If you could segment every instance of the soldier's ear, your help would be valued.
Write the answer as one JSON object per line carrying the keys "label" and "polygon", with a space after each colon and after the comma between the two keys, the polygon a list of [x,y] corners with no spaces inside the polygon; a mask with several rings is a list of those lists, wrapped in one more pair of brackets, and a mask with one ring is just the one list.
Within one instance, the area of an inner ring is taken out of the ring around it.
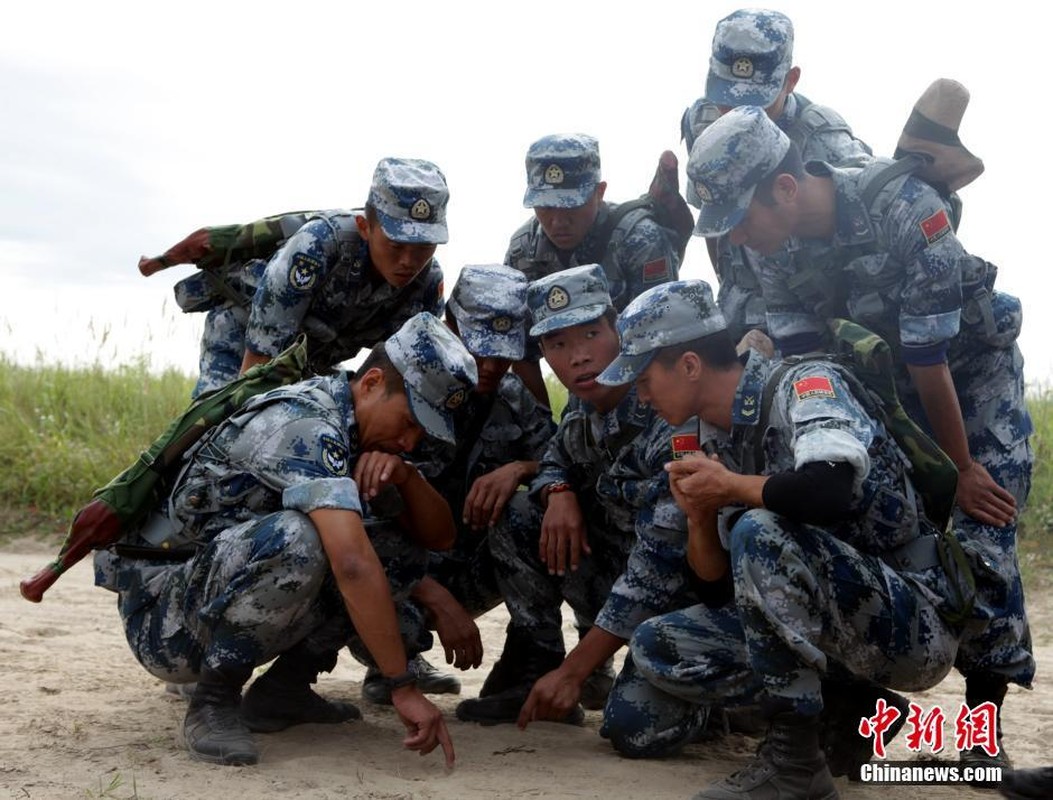
{"label": "soldier's ear", "polygon": [[355,216],[355,222],[357,230],[362,238],[368,241],[371,232],[370,223],[364,214]]}
{"label": "soldier's ear", "polygon": [[680,361],[680,368],[684,379],[690,382],[696,382],[701,378],[703,366],[702,361],[699,355],[693,351],[687,351],[681,354]]}
{"label": "soldier's ear", "polygon": [[789,70],[785,79],[783,89],[786,95],[793,93],[801,75],[800,67],[794,66]]}
{"label": "soldier's ear", "polygon": [[600,181],[597,185],[595,191],[595,195],[598,202],[602,201],[608,184],[604,181]]}
{"label": "soldier's ear", "polygon": [[790,202],[795,201],[798,193],[799,184],[792,174],[785,173],[776,176],[773,186],[772,195],[776,202]]}

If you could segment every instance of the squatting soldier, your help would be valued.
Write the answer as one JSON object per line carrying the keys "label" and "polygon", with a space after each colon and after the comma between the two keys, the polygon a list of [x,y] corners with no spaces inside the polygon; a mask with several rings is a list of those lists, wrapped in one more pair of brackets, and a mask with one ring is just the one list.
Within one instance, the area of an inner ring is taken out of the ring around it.
{"label": "squatting soldier", "polygon": [[[183,260],[202,264],[203,270],[176,285],[177,303],[186,311],[208,310],[201,345],[200,374],[194,396],[226,384],[250,366],[269,360],[290,344],[300,331],[307,333],[311,366],[319,374],[393,334],[403,322],[422,310],[441,316],[443,305],[442,271],[434,256],[436,245],[447,242],[446,207],[449,195],[444,175],[433,163],[415,159],[385,158],[377,164],[365,209],[309,212],[284,215],[246,225],[200,230],[157,259],[141,259],[140,268],[144,275]],[[274,252],[277,240],[285,242]]]}
{"label": "squatting soldier", "polygon": [[[641,621],[655,614],[696,602],[684,570],[685,523],[670,494],[663,466],[672,456],[673,431],[638,401],[630,387],[600,387],[595,377],[616,355],[618,342],[604,270],[597,264],[557,272],[531,283],[528,295],[533,324],[529,334],[539,337],[543,354],[557,376],[578,401],[564,414],[528,496],[520,493],[511,500],[506,521],[490,534],[498,577],[511,618],[502,657],[489,676],[479,699],[463,701],[457,708],[458,718],[489,723],[518,721],[521,726],[534,719],[581,720],[580,699],[588,708],[602,708],[611,683],[600,688],[596,677]],[[559,609],[564,599],[591,628],[565,660]]]}
{"label": "squatting soldier", "polygon": [[[489,546],[489,529],[501,519],[506,506],[521,484],[529,484],[538,471],[538,463],[555,429],[550,410],[538,403],[519,378],[508,371],[510,364],[523,358],[526,340],[527,280],[521,272],[502,265],[468,265],[462,269],[446,307],[446,321],[475,359],[478,375],[477,387],[453,412],[456,444],[428,436],[410,456],[413,463],[448,502],[459,525],[453,549],[429,553],[428,575],[411,592],[412,602],[400,606],[401,623],[410,653],[427,651],[432,643],[429,627],[435,628],[445,651],[447,662],[462,670],[479,666],[484,652],[475,618],[498,605],[502,599]],[[411,659],[412,670],[430,677],[417,683],[430,692],[460,692],[460,683],[454,675],[442,675],[421,656]],[[390,703],[390,689],[380,672],[370,668],[363,684],[363,695],[372,702]]]}
{"label": "squatting soldier", "polygon": [[[704,452],[669,464],[671,490],[688,519],[688,562],[703,582],[731,582],[735,602],[718,607],[699,605],[648,620],[638,627],[630,645],[631,657],[611,693],[604,726],[610,736],[627,739],[684,735],[700,704],[753,702],[758,691],[770,728],[753,764],[695,796],[717,800],[783,797],[827,799],[838,797],[819,740],[819,715],[823,707],[822,679],[836,668],[878,684],[917,692],[937,684],[954,664],[958,633],[942,616],[959,611],[957,588],[942,568],[936,529],[927,519],[910,479],[907,458],[883,425],[856,399],[841,368],[825,360],[807,359],[781,365],[752,352],[745,365],[738,359],[707,284],[695,281],[670,283],[642,294],[620,316],[621,354],[598,379],[611,386],[635,382],[639,398],[674,426],[697,417],[696,438]],[[859,714],[837,733],[843,740],[858,736]]]}
{"label": "squatting soldier", "polygon": [[[361,716],[353,705],[326,701],[310,689],[319,672],[332,670],[340,648],[358,639],[391,682],[393,703],[408,731],[406,747],[426,753],[441,744],[451,764],[454,752],[440,712],[419,692],[402,647],[392,597],[402,598],[425,571],[425,548],[450,547],[457,531],[445,501],[399,453],[411,451],[425,432],[452,442],[454,431],[449,409],[472,390],[476,365],[460,343],[432,314],[420,313],[372,351],[357,375],[338,373],[259,395],[194,447],[171,490],[144,527],[96,557],[96,582],[118,593],[118,607],[133,654],[150,673],[166,681],[196,682],[183,727],[187,749],[194,758],[224,765],[255,764],[260,756],[250,732],[274,732],[302,722],[336,723]],[[383,529],[371,540],[361,520],[376,497],[394,492],[402,499],[404,526],[395,536]],[[242,697],[241,690],[256,667],[276,660]]]}
{"label": "squatting soldier", "polygon": [[[975,619],[963,637],[957,666],[966,678],[966,702],[971,707],[989,701],[1000,707],[1009,682],[1030,687],[1035,668],[1016,551],[1016,519],[1030,488],[1033,455],[1029,442],[1032,425],[1024,398],[1023,360],[1016,342],[1021,326],[1020,300],[994,289],[996,267],[962,249],[941,196],[931,186],[910,174],[888,179],[888,160],[879,160],[863,168],[836,168],[820,161],[803,164],[795,144],[757,107],[743,107],[729,112],[703,132],[692,151],[687,171],[703,201],[696,232],[706,236],[722,235],[761,254],[755,265],[767,305],[769,332],[784,356],[824,348],[829,317],[847,317],[889,341],[898,359],[897,386],[905,407],[952,459],[960,472],[953,526],[973,564],[977,585]],[[965,761],[990,759],[980,747],[962,754]],[[976,159],[958,144],[946,149],[960,160]],[[1004,751],[993,762],[1007,765]]]}
{"label": "squatting soldier", "polygon": [[[532,281],[570,267],[599,263],[606,273],[614,309],[619,310],[646,288],[678,277],[679,261],[676,232],[659,225],[647,209],[635,209],[619,216],[618,205],[604,201],[607,184],[601,178],[599,147],[596,138],[581,134],[554,134],[543,137],[530,145],[526,157],[527,188],[523,205],[534,210],[535,216],[523,224],[512,237],[503,263],[521,270]],[[547,396],[538,363],[540,355],[531,347],[527,364],[514,367],[537,397],[544,400]]]}
{"label": "squatting soldier", "polygon": [[[698,135],[719,116],[734,107],[749,105],[764,107],[766,113],[797,145],[806,160],[820,160],[837,165],[861,165],[870,159],[870,148],[854,136],[846,121],[833,109],[814,103],[795,90],[801,74],[800,67],[793,65],[794,30],[791,20],[780,12],[761,9],[742,9],[734,12],[717,23],[713,39],[705,96],[698,99],[685,111],[681,121],[682,134],[689,153]],[[707,241],[719,283],[718,302],[733,338],[737,340],[753,329],[766,330],[764,299],[750,265],[750,254],[741,246],[735,246],[725,237]],[[688,201],[697,208],[702,204],[689,181],[685,190]]]}

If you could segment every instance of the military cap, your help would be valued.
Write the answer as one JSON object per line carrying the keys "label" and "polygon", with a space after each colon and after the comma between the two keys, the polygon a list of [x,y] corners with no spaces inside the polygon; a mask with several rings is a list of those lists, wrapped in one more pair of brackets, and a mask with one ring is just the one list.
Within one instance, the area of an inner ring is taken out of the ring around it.
{"label": "military cap", "polygon": [[694,234],[708,237],[723,234],[742,222],[757,186],[776,169],[790,148],[790,139],[766,114],[762,107],[746,106],[733,109],[714,122],[702,132],[692,148],[687,167],[688,176],[701,203]]}
{"label": "military cap", "polygon": [[447,308],[456,320],[461,340],[474,356],[521,360],[525,354],[527,309],[526,302],[528,280],[522,271],[498,264],[468,265],[463,268],[447,303]]}
{"label": "military cap", "polygon": [[530,336],[539,337],[557,330],[592,321],[600,317],[612,306],[607,279],[602,267],[598,263],[568,269],[548,275],[530,283],[528,291],[528,304],[533,324],[529,331]]}
{"label": "military cap", "polygon": [[474,359],[461,342],[438,318],[427,312],[421,312],[411,318],[392,336],[385,342],[385,351],[403,379],[411,411],[418,422],[428,434],[451,443],[455,443],[454,427],[452,414],[468,397],[479,379]]}
{"label": "military cap", "polygon": [[418,159],[384,158],[377,164],[370,189],[368,204],[374,208],[385,235],[394,242],[415,244],[442,244],[448,241],[446,214],[449,192],[445,177],[436,165],[428,161]]}
{"label": "military cap", "polygon": [[601,178],[598,140],[590,136],[581,134],[554,134],[539,139],[530,146],[526,155],[527,189],[524,198],[524,206],[529,208],[538,207],[575,208],[584,205],[591,198]]}
{"label": "military cap", "polygon": [[776,11],[760,9],[742,9],[734,12],[717,23],[713,40],[705,97],[710,102],[720,106],[734,107],[744,105],[769,106],[774,102],[782,89],[787,74],[792,67],[793,25],[788,17]]}
{"label": "military cap", "polygon": [[726,322],[714,299],[709,284],[699,279],[666,283],[649,289],[633,300],[618,317],[617,326],[620,337],[620,351],[618,357],[596,378],[599,383],[607,385],[620,385],[634,381],[647,367],[659,350],[665,347],[691,341],[726,329]]}

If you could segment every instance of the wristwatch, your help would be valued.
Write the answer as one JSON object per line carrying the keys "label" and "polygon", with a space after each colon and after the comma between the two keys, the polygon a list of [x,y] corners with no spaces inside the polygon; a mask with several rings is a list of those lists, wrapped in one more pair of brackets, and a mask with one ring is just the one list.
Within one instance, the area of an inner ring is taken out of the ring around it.
{"label": "wristwatch", "polygon": [[407,686],[416,684],[417,680],[417,675],[410,668],[398,675],[385,679],[391,690],[395,690]]}

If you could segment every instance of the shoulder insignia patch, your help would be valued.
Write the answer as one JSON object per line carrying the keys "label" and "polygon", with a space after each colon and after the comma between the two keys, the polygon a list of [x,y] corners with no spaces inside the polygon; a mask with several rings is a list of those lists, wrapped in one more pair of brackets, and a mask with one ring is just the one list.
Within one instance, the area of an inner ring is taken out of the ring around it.
{"label": "shoulder insignia patch", "polygon": [[680,460],[687,454],[699,452],[701,449],[697,434],[679,434],[671,437],[671,441],[672,455],[674,460]]}
{"label": "shoulder insignia patch", "polygon": [[817,397],[823,397],[834,398],[836,395],[832,383],[829,378],[820,376],[813,376],[796,381],[793,385],[794,391],[797,399],[802,400]]}
{"label": "shoulder insignia patch", "polygon": [[324,466],[331,474],[341,476],[348,474],[348,455],[344,443],[334,437],[324,434],[320,439],[321,449],[321,459]]}
{"label": "shoulder insignia patch", "polygon": [[667,259],[665,257],[645,263],[643,267],[643,282],[650,283],[663,280],[669,278],[669,271]]}
{"label": "shoulder insignia patch", "polygon": [[941,209],[929,217],[921,221],[920,226],[928,244],[934,244],[951,231],[951,225],[945,209]]}
{"label": "shoulder insignia patch", "polygon": [[321,266],[318,260],[304,253],[297,253],[292,260],[289,272],[289,283],[291,288],[297,291],[307,291],[312,288],[317,278],[317,274]]}

